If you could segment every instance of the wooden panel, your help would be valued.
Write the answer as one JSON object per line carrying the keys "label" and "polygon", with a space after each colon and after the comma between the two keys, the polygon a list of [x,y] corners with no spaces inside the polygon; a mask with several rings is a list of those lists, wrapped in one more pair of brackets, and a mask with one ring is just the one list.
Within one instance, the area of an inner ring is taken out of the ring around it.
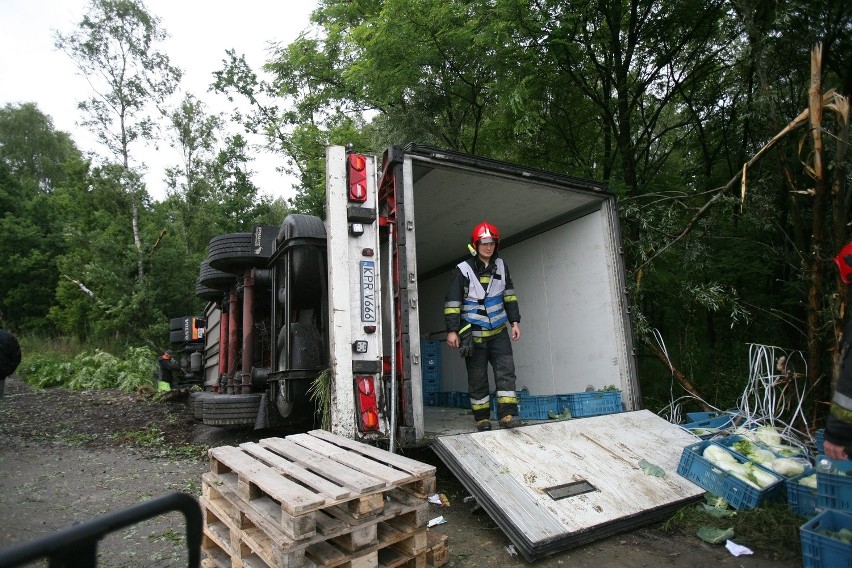
{"label": "wooden panel", "polygon": [[[660,513],[700,496],[704,491],[676,473],[683,447],[695,441],[695,437],[648,411],[638,411],[604,416],[538,424],[519,428],[438,438],[433,446],[437,452],[529,560],[594,539],[596,532],[604,536],[654,520]],[[547,488],[584,480],[595,487],[594,491],[557,500],[548,497]],[[638,465],[643,458],[665,470],[665,478],[646,475]]]}

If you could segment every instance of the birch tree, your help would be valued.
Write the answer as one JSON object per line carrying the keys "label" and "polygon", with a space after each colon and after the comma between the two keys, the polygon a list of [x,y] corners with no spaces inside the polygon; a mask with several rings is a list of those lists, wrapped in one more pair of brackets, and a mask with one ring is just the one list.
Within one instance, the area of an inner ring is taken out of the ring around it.
{"label": "birch tree", "polygon": [[137,258],[137,277],[144,282],[145,272],[144,263],[145,253],[139,225],[139,212],[145,189],[139,182],[141,164],[134,163],[132,149],[136,142],[151,141],[157,132],[157,119],[161,107],[177,86],[182,74],[156,46],[167,37],[159,19],[150,14],[141,0],[92,0],[87,12],[74,30],[68,33],[54,32],[55,46],[67,54],[75,63],[80,74],[89,82],[93,95],[77,104],[84,116],[82,124],[88,127],[124,168],[123,185],[130,198],[132,232]]}

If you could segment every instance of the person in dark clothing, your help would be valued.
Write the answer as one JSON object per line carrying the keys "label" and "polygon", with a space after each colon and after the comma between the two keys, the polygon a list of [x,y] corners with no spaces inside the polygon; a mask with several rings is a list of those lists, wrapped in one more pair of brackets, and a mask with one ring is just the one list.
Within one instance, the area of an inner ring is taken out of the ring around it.
{"label": "person in dark clothing", "polygon": [[[852,318],[846,324],[840,343],[841,371],[834,392],[828,418],[826,424],[824,440],[824,452],[829,458],[844,460],[849,459],[852,454]],[[846,284],[852,283],[852,242],[846,244],[834,260],[838,266],[842,281]]]}
{"label": "person in dark clothing", "polygon": [[182,371],[180,365],[174,361],[172,351],[167,351],[158,358],[159,370],[160,370],[159,381],[169,384],[172,388],[176,386]]}
{"label": "person in dark clothing", "polygon": [[498,424],[504,428],[519,426],[515,368],[511,341],[517,341],[521,336],[519,307],[507,265],[498,255],[499,231],[492,225],[484,221],[474,228],[469,248],[473,257],[458,264],[453,271],[453,276],[447,292],[444,311],[448,347],[459,349],[466,362],[471,407],[478,431],[491,430],[491,405],[487,367],[491,365],[495,380]]}
{"label": "person in dark clothing", "polygon": [[21,350],[19,342],[13,334],[4,329],[0,328],[0,397],[2,397],[5,385],[5,379],[14,373],[21,361]]}

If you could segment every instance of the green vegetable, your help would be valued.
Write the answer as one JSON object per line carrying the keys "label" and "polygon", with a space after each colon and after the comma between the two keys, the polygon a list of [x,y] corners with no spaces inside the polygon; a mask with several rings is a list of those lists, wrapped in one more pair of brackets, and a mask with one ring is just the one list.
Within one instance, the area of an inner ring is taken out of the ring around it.
{"label": "green vegetable", "polygon": [[817,489],[817,478],[816,474],[812,474],[804,477],[798,480],[798,483],[802,485],[813,489]]}
{"label": "green vegetable", "polygon": [[734,533],[733,528],[724,529],[708,526],[702,526],[697,533],[698,537],[706,542],[713,544],[720,544],[734,537]]}
{"label": "green vegetable", "polygon": [[780,434],[777,429],[771,426],[761,426],[754,431],[758,441],[770,446],[778,446],[782,444]]}
{"label": "green vegetable", "polygon": [[665,471],[657,465],[651,463],[644,459],[642,459],[638,464],[645,474],[648,475],[660,477],[665,477]]}
{"label": "green vegetable", "polygon": [[787,477],[792,477],[800,474],[804,472],[804,464],[799,460],[791,458],[779,458],[774,460],[768,465],[770,469]]}

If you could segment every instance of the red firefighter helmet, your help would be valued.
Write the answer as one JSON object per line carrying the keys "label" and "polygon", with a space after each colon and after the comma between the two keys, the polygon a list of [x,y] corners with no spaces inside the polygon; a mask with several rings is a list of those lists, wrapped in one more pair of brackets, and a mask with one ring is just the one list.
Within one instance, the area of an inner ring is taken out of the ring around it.
{"label": "red firefighter helmet", "polygon": [[482,222],[474,227],[471,238],[471,242],[476,249],[483,239],[491,239],[495,244],[495,251],[499,244],[500,237],[498,229],[493,225],[487,222]]}
{"label": "red firefighter helmet", "polygon": [[852,284],[852,242],[849,242],[844,246],[833,260],[837,265],[839,269],[841,278],[844,283],[848,284]]}

